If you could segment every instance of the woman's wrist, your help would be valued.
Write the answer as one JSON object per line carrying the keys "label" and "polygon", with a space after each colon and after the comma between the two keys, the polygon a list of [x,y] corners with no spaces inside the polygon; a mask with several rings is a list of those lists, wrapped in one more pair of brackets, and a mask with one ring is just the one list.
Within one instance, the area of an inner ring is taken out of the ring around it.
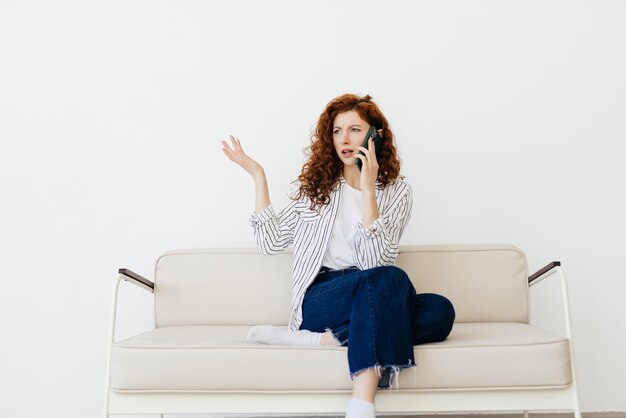
{"label": "woman's wrist", "polygon": [[377,205],[375,193],[373,189],[370,191],[366,190],[362,190],[363,208],[363,224],[366,229],[379,217],[379,210]]}
{"label": "woman's wrist", "polygon": [[249,173],[253,178],[255,181],[263,179],[265,176],[264,170],[260,164],[258,164],[250,170]]}
{"label": "woman's wrist", "polygon": [[373,185],[370,187],[365,187],[361,188],[361,192],[363,200],[364,199],[370,199],[370,201],[373,197],[375,200],[375,189]]}

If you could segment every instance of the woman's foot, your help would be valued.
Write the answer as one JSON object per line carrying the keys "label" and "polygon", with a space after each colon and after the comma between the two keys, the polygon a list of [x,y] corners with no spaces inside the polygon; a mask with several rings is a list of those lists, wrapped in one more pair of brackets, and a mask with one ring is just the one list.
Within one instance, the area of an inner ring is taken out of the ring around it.
{"label": "woman's foot", "polygon": [[320,341],[320,345],[333,346],[341,346],[341,342],[335,338],[331,331],[326,331],[321,337]]}
{"label": "woman's foot", "polygon": [[251,328],[248,333],[247,338],[248,341],[267,344],[305,346],[319,346],[323,333],[317,333],[306,330],[292,331],[283,328],[270,325],[259,325]]}
{"label": "woman's foot", "polygon": [[358,398],[352,397],[349,403],[345,418],[375,418],[376,414],[374,404],[365,400]]}

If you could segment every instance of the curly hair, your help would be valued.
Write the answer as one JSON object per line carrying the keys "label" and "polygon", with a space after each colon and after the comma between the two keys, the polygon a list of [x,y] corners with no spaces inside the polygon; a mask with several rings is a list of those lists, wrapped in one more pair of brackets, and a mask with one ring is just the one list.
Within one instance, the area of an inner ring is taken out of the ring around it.
{"label": "curly hair", "polygon": [[330,101],[320,116],[315,130],[311,136],[311,143],[305,150],[308,159],[302,168],[301,173],[295,182],[299,182],[299,188],[294,199],[299,199],[304,196],[309,197],[311,209],[330,203],[330,194],[332,190],[339,181],[343,170],[343,164],[336,152],[333,139],[333,122],[338,113],[355,110],[362,119],[378,129],[382,129],[382,135],[383,139],[381,153],[377,157],[379,168],[377,180],[382,187],[394,182],[399,176],[400,170],[400,161],[397,154],[394,136],[385,117],[378,107],[371,99],[370,94],[362,97],[352,94],[344,94]]}

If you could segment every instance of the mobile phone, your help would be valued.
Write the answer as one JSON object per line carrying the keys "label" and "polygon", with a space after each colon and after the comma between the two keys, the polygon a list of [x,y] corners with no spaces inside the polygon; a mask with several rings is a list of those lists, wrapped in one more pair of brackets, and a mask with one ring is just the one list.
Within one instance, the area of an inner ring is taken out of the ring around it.
{"label": "mobile phone", "polygon": [[[368,141],[371,136],[374,142],[376,157],[379,158],[381,154],[382,144],[382,138],[378,133],[377,128],[371,125],[365,136],[364,142],[363,142],[362,146],[368,149]],[[357,158],[355,163],[360,172],[362,168],[362,163],[361,159]],[[359,154],[364,155],[363,152],[359,151]]]}

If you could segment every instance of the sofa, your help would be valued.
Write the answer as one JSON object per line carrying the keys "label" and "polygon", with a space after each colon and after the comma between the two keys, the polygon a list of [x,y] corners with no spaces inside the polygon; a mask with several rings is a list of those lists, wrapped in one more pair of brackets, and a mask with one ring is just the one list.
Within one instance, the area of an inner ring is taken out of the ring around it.
{"label": "sofa", "polygon": [[[161,254],[155,262],[153,281],[127,268],[119,269],[114,280],[106,375],[105,417],[120,414],[206,413],[218,415],[270,416],[343,415],[351,394],[346,347],[296,347],[250,343],[245,338],[252,325],[267,324],[286,327],[290,312],[292,253],[288,251],[272,256],[264,256],[255,249],[218,249],[171,250]],[[428,413],[497,412],[568,411],[580,418],[566,281],[560,262],[553,262],[533,274],[529,274],[526,255],[513,245],[424,245],[402,246],[395,264],[408,273],[418,293],[437,293],[446,296],[455,306],[456,320],[446,341],[414,346],[416,367],[403,370],[390,389],[378,390],[376,405],[377,415],[412,415]],[[154,303],[154,329],[115,342],[118,292],[124,280],[150,292]],[[559,278],[561,285],[566,328],[563,336],[556,335],[529,324],[530,288],[548,277]]]}

